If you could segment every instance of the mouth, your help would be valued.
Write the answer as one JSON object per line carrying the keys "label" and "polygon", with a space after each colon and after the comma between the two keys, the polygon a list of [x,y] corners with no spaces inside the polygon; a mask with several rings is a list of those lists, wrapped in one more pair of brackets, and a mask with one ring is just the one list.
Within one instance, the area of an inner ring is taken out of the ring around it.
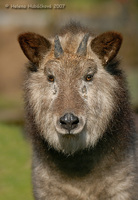
{"label": "mouth", "polygon": [[65,134],[62,136],[65,138],[69,138],[70,139],[71,138],[75,138],[76,135],[69,133]]}

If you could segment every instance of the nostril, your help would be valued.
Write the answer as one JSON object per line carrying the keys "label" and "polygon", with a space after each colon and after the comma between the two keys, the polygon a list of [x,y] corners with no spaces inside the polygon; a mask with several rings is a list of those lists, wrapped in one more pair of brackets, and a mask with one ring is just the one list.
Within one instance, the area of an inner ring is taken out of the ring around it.
{"label": "nostril", "polygon": [[79,120],[77,116],[76,119],[71,123],[74,124],[78,124],[79,122]]}
{"label": "nostril", "polygon": [[75,117],[72,113],[71,117],[71,121],[72,125],[77,125],[79,123],[79,119],[76,115]]}
{"label": "nostril", "polygon": [[77,127],[77,126],[79,122],[79,118],[71,113],[66,113],[65,115],[60,118],[60,123],[62,127],[62,128],[66,129],[71,130]]}
{"label": "nostril", "polygon": [[64,117],[64,116],[60,118],[60,123],[62,124],[66,124]]}

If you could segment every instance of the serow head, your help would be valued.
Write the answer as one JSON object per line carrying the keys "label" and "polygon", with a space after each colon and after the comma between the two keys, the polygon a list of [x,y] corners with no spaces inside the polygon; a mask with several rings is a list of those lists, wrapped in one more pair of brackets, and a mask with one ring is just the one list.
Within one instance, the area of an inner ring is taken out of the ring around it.
{"label": "serow head", "polygon": [[27,111],[29,114],[28,121],[32,115],[33,120],[29,123],[35,123],[38,131],[48,143],[50,147],[52,147],[67,154],[72,154],[77,151],[87,148],[94,147],[98,141],[103,135],[107,128],[115,110],[116,101],[120,84],[118,83],[120,78],[118,73],[113,74],[115,70],[113,68],[117,69],[116,59],[115,58],[120,48],[122,41],[122,37],[119,33],[113,32],[107,32],[95,37],[88,33],[79,31],[80,33],[76,32],[76,35],[71,32],[57,36],[53,38],[47,39],[40,35],[33,33],[25,33],[18,36],[19,43],[25,55],[31,62],[31,71],[27,70],[27,74],[25,82],[25,99]]}

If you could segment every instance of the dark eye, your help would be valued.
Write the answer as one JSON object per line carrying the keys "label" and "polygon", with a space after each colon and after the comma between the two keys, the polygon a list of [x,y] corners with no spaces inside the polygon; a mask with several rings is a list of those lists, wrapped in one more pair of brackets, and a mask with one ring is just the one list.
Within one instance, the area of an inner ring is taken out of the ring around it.
{"label": "dark eye", "polygon": [[54,76],[53,75],[49,75],[48,78],[49,83],[50,82],[54,82]]}
{"label": "dark eye", "polygon": [[87,82],[92,81],[93,77],[93,75],[89,74],[85,76],[85,81],[89,81]]}

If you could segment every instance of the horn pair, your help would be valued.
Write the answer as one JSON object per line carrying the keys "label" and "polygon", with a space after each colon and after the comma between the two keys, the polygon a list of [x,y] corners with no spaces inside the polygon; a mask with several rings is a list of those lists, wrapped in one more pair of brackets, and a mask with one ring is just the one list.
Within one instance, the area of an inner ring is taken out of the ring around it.
{"label": "horn pair", "polygon": [[[89,37],[89,33],[85,34],[78,48],[76,54],[77,52],[77,55],[81,56],[85,56],[87,51],[87,42]],[[56,58],[59,58],[64,52],[61,45],[58,35],[56,35],[55,40],[54,39],[55,45],[54,54]]]}

